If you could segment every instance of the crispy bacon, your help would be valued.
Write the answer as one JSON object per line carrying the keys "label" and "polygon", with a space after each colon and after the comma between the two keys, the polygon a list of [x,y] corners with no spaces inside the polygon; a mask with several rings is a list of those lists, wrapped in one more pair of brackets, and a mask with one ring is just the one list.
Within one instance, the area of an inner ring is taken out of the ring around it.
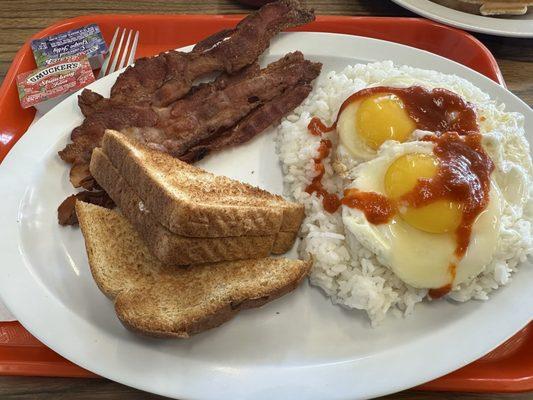
{"label": "crispy bacon", "polygon": [[193,163],[203,158],[212,151],[220,150],[224,148],[241,144],[248,141],[278,121],[289,112],[298,106],[308,95],[312,89],[311,84],[299,84],[251,112],[236,125],[222,134],[207,139],[197,145],[190,148],[186,153],[179,157],[182,161]]}
{"label": "crispy bacon", "polygon": [[84,89],[81,94],[78,98],[78,105],[83,115],[87,117],[101,110],[112,106],[112,102],[108,99],[104,98],[103,96],[88,89]]}
{"label": "crispy bacon", "polygon": [[140,130],[141,135],[140,139],[147,143],[155,143],[165,148],[167,152],[177,157],[182,156],[192,147],[207,139],[232,127],[253,110],[267,103],[287,90],[301,84],[310,83],[320,72],[321,64],[315,63],[305,60],[300,52],[295,52],[287,55],[262,70],[258,74],[229,85],[223,89],[214,92],[200,99],[183,99],[174,104],[170,113],[170,118],[160,121],[154,129]]}
{"label": "crispy bacon", "polygon": [[[62,159],[73,165],[69,176],[74,187],[82,187],[88,190],[69,197],[58,208],[59,224],[66,225],[77,223],[74,206],[77,199],[109,207],[114,204],[91,176],[88,167],[92,150],[100,145],[105,129],[119,130],[158,150],[166,152],[189,162],[197,161],[212,151],[246,142],[298,106],[311,91],[311,82],[320,74],[321,64],[305,60],[300,52],[292,53],[260,70],[256,59],[268,46],[271,38],[282,29],[302,24],[314,20],[313,11],[303,10],[295,0],[282,0],[267,5],[244,19],[233,29],[221,31],[199,42],[190,53],[171,51],[155,57],[141,59],[119,76],[111,91],[110,99],[85,89],[79,97],[79,105],[85,119],[83,123],[72,131],[71,142],[59,154]],[[193,80],[214,72],[221,72],[214,81],[192,86]]]}
{"label": "crispy bacon", "polygon": [[[59,154],[62,159],[71,163],[87,163],[94,147],[99,146],[105,129],[120,130],[159,150],[167,152],[177,157],[183,156],[192,147],[231,128],[253,110],[263,105],[284,92],[291,93],[287,89],[299,85],[309,83],[319,74],[321,65],[304,59],[300,52],[293,52],[261,70],[254,64],[237,75],[231,76],[223,75],[212,83],[201,85],[188,96],[169,107],[156,109],[149,107],[121,105],[95,112],[88,116],[80,127],[75,128],[72,134],[73,143],[69,144]],[[266,107],[263,112],[269,112]]]}
{"label": "crispy bacon", "polygon": [[115,107],[107,108],[94,113],[87,117],[81,125],[73,130],[71,135],[72,143],[67,144],[65,148],[58,153],[63,160],[71,164],[87,162],[89,161],[93,149],[99,145],[104,132],[106,128],[120,130],[132,126],[140,126],[147,127],[156,125],[158,121],[158,115],[152,108],[136,106],[121,105]]}
{"label": "crispy bacon", "polygon": [[76,200],[78,200],[101,206],[107,208],[114,208],[115,204],[105,191],[101,190],[95,191],[83,191],[68,197],[62,202],[58,208],[58,221],[60,225],[74,225],[78,222],[75,210],[75,206]]}
{"label": "crispy bacon", "polygon": [[224,71],[229,74],[233,74],[248,65],[255,62],[268,46],[271,38],[284,29],[305,24],[314,20],[314,12],[302,8],[296,0],[284,0],[268,4],[245,18],[233,29],[219,32],[199,42],[193,51],[189,53],[174,51],[165,52],[156,57],[138,59],[134,66],[128,67],[124,73],[119,76],[111,91],[111,99],[115,103],[165,106],[187,94],[195,80],[213,72]]}
{"label": "crispy bacon", "polygon": [[76,189],[82,187],[87,190],[92,190],[98,187],[97,183],[91,175],[89,169],[89,162],[81,162],[73,165],[70,171],[69,177],[72,184]]}

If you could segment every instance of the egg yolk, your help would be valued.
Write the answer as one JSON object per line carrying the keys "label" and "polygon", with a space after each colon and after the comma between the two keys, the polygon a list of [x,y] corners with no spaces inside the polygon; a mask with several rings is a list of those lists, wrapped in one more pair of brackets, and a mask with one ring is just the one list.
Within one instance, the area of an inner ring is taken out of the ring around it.
{"label": "egg yolk", "polygon": [[415,122],[410,117],[405,109],[402,101],[396,96],[392,94],[381,93],[362,100],[356,112],[356,119],[359,136],[363,139],[370,148],[377,150],[386,140],[395,140],[401,142],[407,140],[416,128]]}
{"label": "egg yolk", "polygon": [[[385,175],[385,191],[387,195],[393,199],[397,199],[414,189],[419,179],[429,179],[436,175],[438,167],[438,161],[434,156],[420,153],[415,153],[402,156],[395,160],[389,167]],[[402,219],[412,226],[423,231],[431,233],[443,233],[455,231],[459,225],[462,217],[461,204],[456,202],[450,201],[445,199],[441,199],[424,206],[416,208],[407,206],[400,205],[398,212]]]}

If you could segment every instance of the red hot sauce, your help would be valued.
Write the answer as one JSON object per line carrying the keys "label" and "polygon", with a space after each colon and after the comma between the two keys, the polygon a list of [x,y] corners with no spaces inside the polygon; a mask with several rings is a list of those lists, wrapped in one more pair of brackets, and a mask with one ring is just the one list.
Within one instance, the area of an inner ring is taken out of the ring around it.
{"label": "red hot sauce", "polygon": [[436,176],[430,179],[420,179],[412,191],[403,196],[402,200],[412,207],[418,208],[440,199],[444,199],[458,202],[462,204],[462,218],[456,232],[457,243],[455,253],[458,258],[463,257],[467,249],[470,239],[473,224],[482,211],[487,207],[489,201],[490,183],[490,175],[494,169],[494,164],[481,145],[481,133],[472,133],[462,137],[454,132],[447,132],[439,136],[426,136],[423,140],[435,142],[434,153],[440,161]]}
{"label": "red hot sauce", "polygon": [[356,189],[348,189],[344,191],[344,196],[341,201],[341,204],[345,205],[351,208],[356,208],[362,211],[369,222],[373,224],[381,224],[389,222],[395,214],[395,206],[393,202],[385,196],[374,192],[362,192]]}
{"label": "red hot sauce", "polygon": [[328,127],[317,117],[313,117],[308,125],[308,129],[311,134],[315,136],[320,136],[325,133],[332,131],[336,128],[336,121],[333,126],[329,127]]}
{"label": "red hot sauce", "polygon": [[[431,289],[427,292],[430,298],[435,300],[440,298],[444,296],[450,292],[452,288],[452,283],[450,283],[439,288]],[[451,282],[455,281],[456,274],[456,270],[457,266],[454,264],[450,264],[449,268],[449,272],[451,276]]]}
{"label": "red hot sauce", "polygon": [[314,159],[315,169],[318,173],[318,175],[314,177],[312,181],[308,186],[305,191],[310,194],[315,193],[322,198],[323,206],[326,211],[332,213],[338,209],[340,205],[340,200],[337,195],[327,192],[322,184],[322,178],[325,172],[325,168],[323,162],[324,159],[328,157],[333,143],[327,139],[322,139],[318,148],[318,157]]}

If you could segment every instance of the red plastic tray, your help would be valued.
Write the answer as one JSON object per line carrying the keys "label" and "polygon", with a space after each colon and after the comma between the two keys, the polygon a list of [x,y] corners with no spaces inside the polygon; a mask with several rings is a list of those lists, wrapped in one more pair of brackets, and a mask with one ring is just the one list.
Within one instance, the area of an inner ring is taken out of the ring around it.
{"label": "red plastic tray", "polygon": [[[479,41],[467,33],[422,19],[412,18],[392,18],[319,16],[316,21],[299,30],[343,33],[370,37],[397,42],[429,51],[456,61],[476,70],[503,85],[504,81],[494,57]],[[36,34],[32,39],[42,37],[91,23],[98,23],[108,43],[117,26],[135,29],[141,31],[137,57],[153,55],[166,50],[192,44],[209,34],[236,24],[243,16],[175,15],[171,16],[153,15],[95,15],[74,18],[60,22]],[[532,323],[507,342],[483,358],[459,370],[419,387],[424,390],[505,392],[533,390],[533,324]],[[95,377],[95,375],[64,359],[35,339],[18,322],[0,323],[0,374],[13,375],[78,377]],[[24,110],[20,107],[15,82],[16,74],[33,69],[35,65],[28,41],[17,54],[0,89],[0,162],[33,120],[35,113],[33,109]]]}

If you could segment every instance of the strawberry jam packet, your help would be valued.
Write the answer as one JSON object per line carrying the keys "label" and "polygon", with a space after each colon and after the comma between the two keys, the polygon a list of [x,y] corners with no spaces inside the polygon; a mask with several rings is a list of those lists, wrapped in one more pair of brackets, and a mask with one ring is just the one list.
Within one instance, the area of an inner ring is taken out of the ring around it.
{"label": "strawberry jam packet", "polygon": [[63,97],[84,87],[95,80],[89,60],[85,54],[79,54],[72,56],[64,57],[56,60],[55,63],[21,74],[17,75],[17,85],[20,102],[23,108],[33,107],[52,99],[59,100],[58,97],[63,96]]}

